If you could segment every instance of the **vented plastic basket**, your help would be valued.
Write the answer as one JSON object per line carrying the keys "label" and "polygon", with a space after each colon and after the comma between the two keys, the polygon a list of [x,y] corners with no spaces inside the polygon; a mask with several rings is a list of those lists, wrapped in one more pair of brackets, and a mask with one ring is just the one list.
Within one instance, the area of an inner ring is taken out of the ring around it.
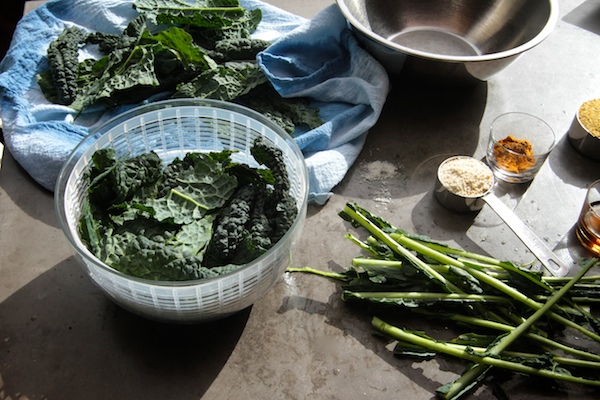
{"label": "vented plastic basket", "polygon": [[[251,305],[271,288],[282,275],[289,263],[293,245],[301,233],[306,216],[308,185],[307,171],[302,153],[291,137],[281,128],[253,110],[235,104],[218,101],[185,99],[161,101],[138,107],[107,122],[80,143],[67,160],[58,178],[55,194],[56,211],[63,231],[89,276],[115,303],[139,315],[159,321],[189,323],[213,320],[230,315]],[[298,205],[298,216],[285,236],[265,254],[234,272],[210,279],[178,282],[162,282],[135,278],[119,272],[99,261],[80,240],[77,229],[82,203],[88,189],[82,175],[90,164],[92,153],[101,148],[114,148],[119,156],[132,156],[153,150],[167,163],[192,151],[219,151],[227,149],[239,151],[231,158],[258,167],[249,150],[255,139],[260,136],[282,150],[291,183],[291,193]]]}

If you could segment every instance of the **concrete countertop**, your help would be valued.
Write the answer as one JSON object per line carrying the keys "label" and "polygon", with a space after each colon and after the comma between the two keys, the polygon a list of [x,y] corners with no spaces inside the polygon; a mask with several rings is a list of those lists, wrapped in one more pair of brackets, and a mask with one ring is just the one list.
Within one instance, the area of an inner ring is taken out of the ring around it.
{"label": "concrete countertop", "polygon": [[[192,326],[167,325],[144,320],[114,305],[84,275],[61,232],[54,214],[52,195],[34,183],[5,149],[0,174],[0,399],[212,399],[431,399],[436,388],[459,376],[463,365],[443,357],[422,364],[394,357],[387,345],[371,334],[370,318],[342,304],[338,284],[311,275],[286,274],[270,293],[248,309],[222,321]],[[355,201],[406,230],[428,235],[436,240],[523,263],[532,257],[510,230],[487,207],[476,216],[452,215],[433,200],[432,190],[436,167],[443,158],[457,154],[484,155],[489,123],[504,111],[526,111],[543,117],[562,138],[533,184],[510,188],[502,199],[567,262],[586,255],[572,233],[587,184],[600,177],[600,163],[582,157],[569,144],[565,135],[581,102],[600,96],[600,1],[562,0],[559,23],[550,37],[486,83],[463,89],[429,88],[396,78],[380,121],[372,130],[360,156],[325,207],[311,207],[302,237],[291,264],[340,271],[360,252],[343,237],[350,228],[336,215],[347,201]],[[503,386],[512,399],[598,399],[600,391],[585,387],[514,378]],[[283,9],[310,18],[334,1],[268,0]],[[473,398],[493,399],[491,387],[484,386]],[[407,321],[417,328],[424,321]]]}

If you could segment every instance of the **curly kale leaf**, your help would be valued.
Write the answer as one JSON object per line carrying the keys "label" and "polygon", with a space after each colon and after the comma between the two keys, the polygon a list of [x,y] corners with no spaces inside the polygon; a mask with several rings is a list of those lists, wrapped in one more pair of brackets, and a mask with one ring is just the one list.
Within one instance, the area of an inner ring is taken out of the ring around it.
{"label": "curly kale leaf", "polygon": [[255,87],[256,87],[268,81],[265,75],[256,63],[242,62],[229,62],[223,65],[218,65],[212,69],[208,69],[190,81],[179,85],[173,97],[178,98],[194,97],[199,98],[206,98],[227,101],[231,101],[246,94]]}
{"label": "curly kale leaf", "polygon": [[132,276],[157,280],[180,280],[199,279],[227,272],[258,257],[274,245],[290,227],[297,213],[295,200],[289,193],[290,186],[282,152],[259,138],[253,143],[252,156],[268,168],[255,168],[231,160],[232,151],[205,153],[189,153],[182,159],[176,159],[163,169],[159,157],[152,152],[121,160],[112,149],[97,150],[92,156],[92,165],[85,175],[89,182],[89,193],[83,204],[79,224],[80,237],[100,260],[116,269]]}
{"label": "curly kale leaf", "polygon": [[180,252],[176,249],[165,246],[164,241],[157,238],[151,238],[141,235],[137,235],[121,242],[123,246],[122,255],[112,263],[112,267],[126,274],[137,277],[155,280],[170,280],[174,281],[195,279],[199,279],[203,277],[199,272],[200,260],[194,256]]}
{"label": "curly kale leaf", "polygon": [[[279,241],[292,225],[298,213],[296,201],[290,193],[290,183],[282,151],[259,137],[255,141],[251,149],[251,153],[257,162],[266,166],[268,174],[257,173],[236,191],[231,200],[224,208],[215,222],[214,233],[205,255],[205,265],[208,267],[227,264],[243,264],[258,257]],[[243,169],[239,169],[235,172],[244,173]]]}
{"label": "curly kale leaf", "polygon": [[215,44],[213,56],[218,62],[235,61],[255,61],[258,53],[266,49],[271,43],[268,41],[260,39],[246,38],[235,38],[231,39],[225,39],[217,41]]}
{"label": "curly kale leaf", "polygon": [[163,170],[160,176],[156,177],[155,193],[143,198],[136,196],[130,202],[113,207],[123,212],[110,218],[117,224],[122,225],[139,217],[155,219],[158,223],[167,223],[183,226],[206,217],[208,213],[221,208],[229,199],[238,185],[236,177],[227,171],[230,161],[228,157],[232,152],[226,151],[220,153],[188,153],[183,160],[176,159]]}
{"label": "curly kale leaf", "polygon": [[233,151],[225,150],[224,151],[204,153],[196,152],[187,153],[183,159],[177,158],[164,169],[163,179],[159,188],[159,196],[166,196],[173,190],[186,194],[196,192],[197,194],[189,196],[197,199],[202,197],[201,206],[208,209],[221,207],[234,191],[237,184],[236,178],[230,175],[227,170],[232,166],[230,157]]}
{"label": "curly kale leaf", "polygon": [[47,52],[48,61],[50,65],[50,73],[55,86],[60,104],[68,105],[73,102],[76,97],[78,89],[76,82],[78,75],[78,66],[79,62],[78,57],[80,46],[85,42],[87,35],[82,29],[74,27],[68,27],[53,41],[49,45]]}
{"label": "curly kale leaf", "polygon": [[[158,25],[172,25],[183,26],[194,35],[196,41],[205,47],[212,48],[215,42],[222,39],[247,38],[255,31],[262,18],[261,9],[247,10],[240,6],[238,0],[208,1],[197,0],[193,3],[182,4],[172,0],[165,3],[154,0],[141,0],[136,2],[135,7]],[[179,3],[178,5],[168,3]]]}
{"label": "curly kale leaf", "polygon": [[247,228],[246,226],[250,220],[252,205],[257,194],[255,188],[250,185],[240,187],[233,196],[231,200],[221,211],[214,227],[214,233],[208,248],[205,263],[209,267],[232,263],[239,249],[238,247],[241,243],[244,237],[244,233]]}
{"label": "curly kale leaf", "polygon": [[251,149],[251,153],[257,162],[266,166],[271,172],[274,178],[273,185],[274,189],[267,198],[266,208],[266,214],[273,228],[272,240],[274,244],[287,232],[292,225],[297,215],[298,210],[296,201],[290,192],[290,182],[285,162],[282,151],[259,137],[255,141]]}
{"label": "curly kale leaf", "polygon": [[[156,93],[175,90],[176,85],[182,80],[190,79],[202,71],[214,66],[204,50],[194,44],[193,39],[187,31],[177,27],[171,27],[153,35],[144,30],[134,46],[130,48],[118,49],[98,61],[91,67],[91,71],[102,71],[91,76],[80,96],[70,106],[75,109],[82,110],[96,103],[101,103],[111,106],[127,103],[137,103]],[[91,77],[96,77],[92,82]]]}
{"label": "curly kale leaf", "polygon": [[125,34],[121,35],[104,33],[105,32],[92,32],[87,38],[86,43],[98,45],[100,52],[104,54],[109,54],[115,50],[119,50],[131,48],[135,43],[137,39],[136,37],[129,36]]}
{"label": "curly kale leaf", "polygon": [[323,121],[320,116],[319,109],[310,106],[309,99],[301,97],[297,98],[282,98],[269,83],[254,87],[247,95],[240,97],[237,101],[247,106],[264,115],[288,132],[289,134],[293,134],[297,127],[304,126],[310,129],[314,129],[322,125]]}
{"label": "curly kale leaf", "polygon": [[90,186],[89,191],[91,204],[101,207],[108,207],[140,197],[146,197],[157,190],[156,184],[162,175],[162,161],[156,153],[152,152],[144,153],[134,157],[123,159],[118,158],[114,149],[98,149],[92,156],[92,166],[89,171]]}
{"label": "curly kale leaf", "polygon": [[139,12],[155,19],[160,15],[165,14],[193,17],[194,14],[203,12],[209,10],[227,12],[238,12],[243,10],[240,6],[238,0],[195,0],[191,1],[183,0],[136,0],[132,6]]}

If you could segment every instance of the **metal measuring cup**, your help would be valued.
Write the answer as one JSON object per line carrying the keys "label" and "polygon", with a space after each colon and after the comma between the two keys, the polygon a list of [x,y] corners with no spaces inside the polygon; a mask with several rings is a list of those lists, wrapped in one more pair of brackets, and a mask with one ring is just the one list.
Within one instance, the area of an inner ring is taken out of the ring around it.
{"label": "metal measuring cup", "polygon": [[547,271],[554,276],[563,276],[567,275],[570,269],[553,252],[522,220],[493,193],[493,188],[495,184],[495,178],[490,168],[481,161],[477,160],[490,171],[491,179],[491,184],[489,188],[485,193],[475,196],[462,196],[451,191],[443,184],[440,178],[440,173],[445,163],[458,158],[473,158],[466,156],[457,156],[449,158],[442,162],[438,168],[434,193],[434,197],[446,208],[454,212],[461,213],[470,213],[480,211],[486,203],[517,236],[538,260]]}

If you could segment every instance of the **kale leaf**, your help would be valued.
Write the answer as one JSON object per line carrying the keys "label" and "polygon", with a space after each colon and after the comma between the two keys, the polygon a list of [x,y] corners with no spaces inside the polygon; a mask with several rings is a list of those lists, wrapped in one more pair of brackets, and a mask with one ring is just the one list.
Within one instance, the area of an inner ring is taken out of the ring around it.
{"label": "kale leaf", "polygon": [[254,259],[265,252],[281,239],[290,228],[297,215],[297,204],[294,198],[290,193],[290,184],[288,175],[281,150],[268,143],[260,137],[255,140],[251,149],[251,153],[257,162],[267,168],[270,174],[256,174],[255,177],[261,176],[267,179],[247,180],[245,184],[241,185],[215,221],[215,230],[205,254],[205,265],[210,266],[229,264],[242,264]]}
{"label": "kale leaf", "polygon": [[[318,110],[312,109],[305,99],[285,99],[275,92],[256,61],[256,55],[269,46],[269,42],[251,37],[262,19],[261,9],[248,10],[239,5],[239,0],[137,0],[132,4],[139,14],[119,35],[100,32],[84,32],[76,28],[66,28],[49,46],[47,54],[50,68],[37,75],[36,79],[45,97],[51,102],[64,105],[81,112],[92,106],[110,108],[125,104],[137,104],[153,96],[184,98],[207,98],[242,103],[262,113],[291,134],[301,124],[313,129],[322,124]],[[97,46],[101,57],[79,60],[80,49],[84,46]]]}
{"label": "kale leaf", "polygon": [[77,88],[76,80],[78,76],[78,58],[79,48],[85,41],[87,34],[82,30],[75,27],[68,27],[60,34],[57,39],[50,43],[47,53],[50,67],[50,77],[55,83],[52,94],[58,103],[63,104],[69,104],[76,98]]}
{"label": "kale leaf", "polygon": [[90,168],[85,173],[84,178],[89,184],[88,195],[84,200],[79,221],[79,232],[82,240],[97,258],[108,265],[128,275],[155,280],[179,280],[200,279],[231,271],[261,255],[274,245],[291,225],[297,213],[296,201],[289,193],[290,184],[281,151],[260,138],[254,141],[251,152],[257,161],[267,168],[257,168],[231,161],[232,151],[202,153],[193,152],[164,166],[156,153],[150,152],[127,158],[119,158],[114,149],[101,149],[94,152]]}

